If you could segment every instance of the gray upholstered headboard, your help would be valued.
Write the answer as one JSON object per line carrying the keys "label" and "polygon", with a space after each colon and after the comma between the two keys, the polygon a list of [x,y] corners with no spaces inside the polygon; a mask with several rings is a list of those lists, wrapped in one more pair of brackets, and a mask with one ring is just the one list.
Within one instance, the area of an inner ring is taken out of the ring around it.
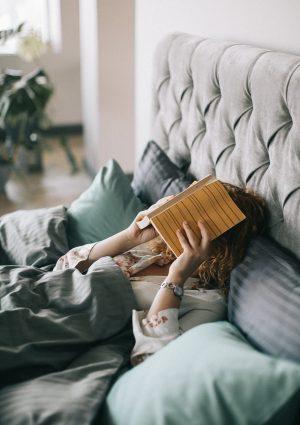
{"label": "gray upholstered headboard", "polygon": [[254,47],[209,39],[205,39],[190,35],[177,33],[169,36],[162,41],[158,47],[155,58],[153,131],[151,138],[160,144],[174,162],[181,167],[187,167],[195,177],[200,178],[208,174],[215,174],[220,180],[244,187],[249,186],[265,197],[270,208],[271,214],[269,233],[276,240],[300,257],[300,57],[289,54],[266,50]]}

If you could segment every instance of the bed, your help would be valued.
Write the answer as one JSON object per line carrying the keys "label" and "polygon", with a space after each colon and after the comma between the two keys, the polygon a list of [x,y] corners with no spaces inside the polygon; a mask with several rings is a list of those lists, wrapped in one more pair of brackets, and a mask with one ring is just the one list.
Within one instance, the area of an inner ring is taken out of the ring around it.
{"label": "bed", "polygon": [[[299,162],[300,158],[299,128],[300,124],[300,58],[289,54],[185,34],[177,33],[167,36],[158,46],[155,58],[152,133],[135,172],[132,185],[116,160],[110,160],[99,172],[88,190],[67,209],[62,206],[29,211],[19,211],[0,217],[1,344],[0,349],[0,424],[88,424],[129,425],[142,424],[257,425],[272,424],[297,425],[300,421],[300,284]],[[84,276],[76,270],[51,271],[57,259],[70,248],[104,238],[126,227],[139,211],[162,196],[180,191],[195,178],[199,179],[209,174],[235,185],[251,187],[266,199],[269,209],[269,219],[264,234],[252,242],[242,263],[232,273],[228,307],[228,320],[197,326],[133,369],[127,364],[133,342],[130,318],[135,302],[129,283],[109,257],[98,260]]]}

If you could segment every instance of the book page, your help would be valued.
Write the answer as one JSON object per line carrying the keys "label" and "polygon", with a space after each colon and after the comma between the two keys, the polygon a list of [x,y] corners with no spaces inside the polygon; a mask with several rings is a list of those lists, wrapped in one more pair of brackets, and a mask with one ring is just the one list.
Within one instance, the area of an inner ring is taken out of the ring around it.
{"label": "book page", "polygon": [[210,175],[209,175],[198,181],[193,182],[193,183],[184,190],[176,195],[175,196],[174,198],[170,199],[170,200],[154,209],[147,216],[151,219],[156,215],[163,211],[167,208],[177,203],[179,200],[184,198],[203,187],[209,183],[216,181],[216,178]]}

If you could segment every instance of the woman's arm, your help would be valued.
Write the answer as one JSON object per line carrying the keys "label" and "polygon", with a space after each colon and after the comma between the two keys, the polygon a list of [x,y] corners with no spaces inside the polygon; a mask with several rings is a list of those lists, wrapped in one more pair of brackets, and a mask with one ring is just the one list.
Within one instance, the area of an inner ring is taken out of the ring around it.
{"label": "woman's arm", "polygon": [[130,249],[134,246],[134,241],[132,241],[128,232],[128,229],[126,229],[108,238],[103,240],[96,243],[90,252],[88,260],[88,267],[101,257],[108,256],[115,256],[126,251]]}
{"label": "woman's arm", "polygon": [[126,229],[110,237],[95,244],[90,253],[87,263],[87,268],[97,260],[104,256],[115,256],[123,253],[133,248],[154,238],[158,235],[155,229],[151,226],[144,229],[140,229],[137,224],[137,222],[143,219],[147,214],[158,206],[164,203],[174,196],[169,196],[164,198],[163,198],[153,205],[147,210],[140,212],[136,217],[132,224]]}
{"label": "woman's arm", "polygon": [[[202,262],[212,255],[213,249],[213,243],[208,238],[208,231],[203,222],[198,221],[199,233],[195,234],[187,222],[183,222],[183,229],[178,229],[177,235],[183,249],[183,253],[174,261],[170,267],[168,275],[164,281],[178,285],[183,286],[188,277],[199,267]],[[160,288],[155,297],[147,314],[148,319],[153,315],[158,313],[159,311],[170,308],[179,308],[180,302],[180,298],[176,296],[172,290],[168,288]]]}

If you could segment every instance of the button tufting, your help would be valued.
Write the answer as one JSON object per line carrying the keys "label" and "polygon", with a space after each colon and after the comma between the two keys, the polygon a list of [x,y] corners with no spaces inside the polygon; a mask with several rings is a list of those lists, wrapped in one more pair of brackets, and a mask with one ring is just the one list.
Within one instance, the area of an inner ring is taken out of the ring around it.
{"label": "button tufting", "polygon": [[[282,207],[288,216],[291,210],[293,214],[293,222],[284,224],[284,231],[289,224],[291,232],[300,228],[300,217],[297,210],[300,200],[300,190],[288,195],[299,182],[300,150],[297,134],[300,108],[299,97],[300,78],[299,61],[294,57],[238,44],[233,47],[216,41],[205,41],[200,48],[193,51],[193,59],[191,68],[191,56],[187,50],[189,41],[188,37],[178,37],[172,55],[172,63],[157,68],[161,73],[159,82],[161,90],[157,95],[161,103],[155,111],[162,119],[155,123],[154,135],[158,142],[170,143],[172,147],[172,155],[180,162],[185,154],[187,145],[191,154],[191,165],[188,170],[197,178],[213,172],[228,182],[246,184],[263,195],[270,206],[271,235],[281,239],[283,231],[277,224],[279,215],[282,222]],[[300,247],[300,236],[294,238]],[[288,246],[290,241],[286,238],[284,242]],[[276,176],[281,177],[278,185]],[[173,94],[171,87],[177,87]],[[272,184],[272,189],[267,188]]]}

